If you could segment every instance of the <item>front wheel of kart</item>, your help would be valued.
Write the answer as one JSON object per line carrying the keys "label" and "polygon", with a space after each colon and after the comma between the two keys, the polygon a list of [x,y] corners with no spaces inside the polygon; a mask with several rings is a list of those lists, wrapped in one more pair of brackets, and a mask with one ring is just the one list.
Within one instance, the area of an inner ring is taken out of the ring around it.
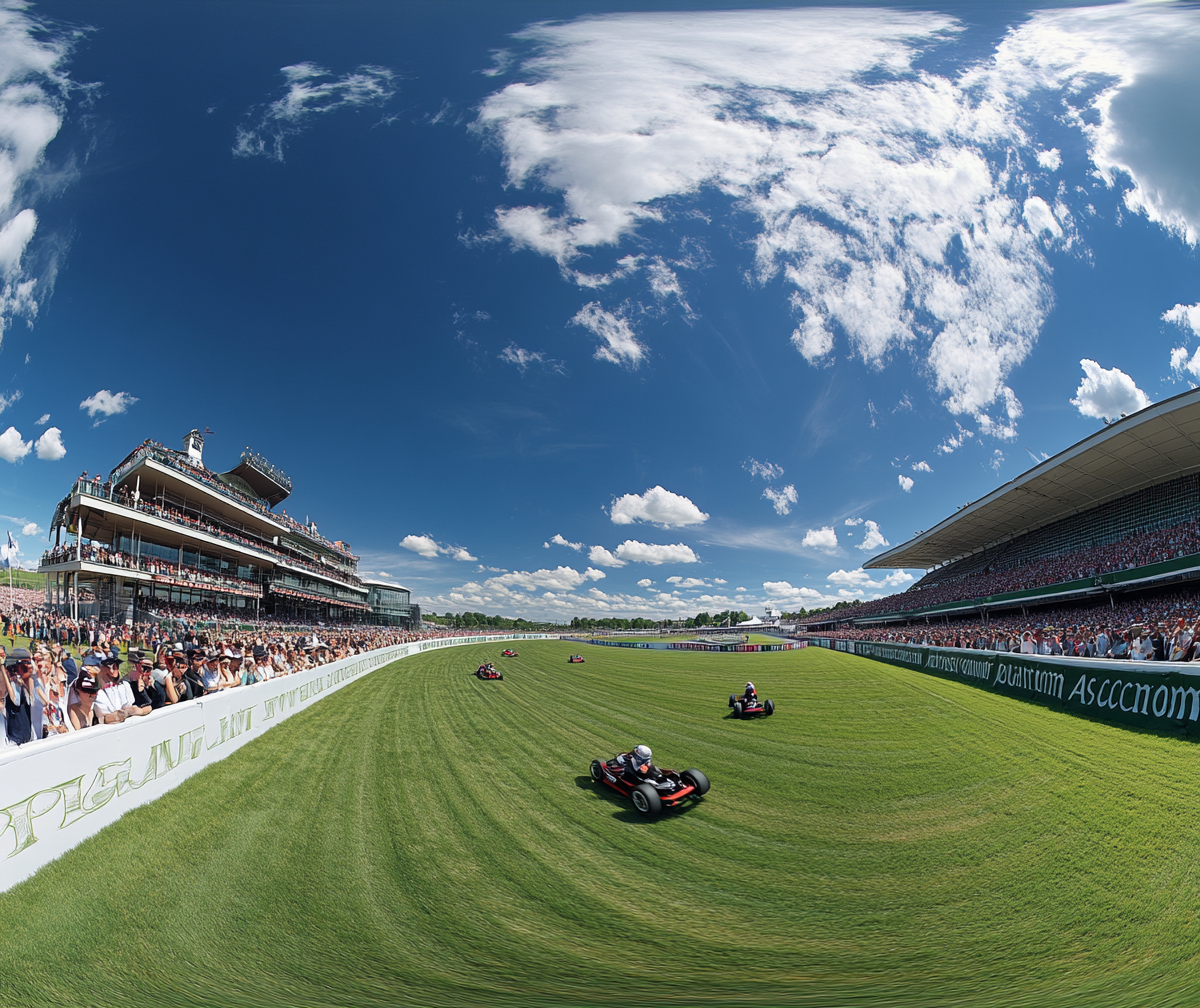
{"label": "front wheel of kart", "polygon": [[775,709],[775,706],[772,700],[769,699],[765,701],[764,707],[766,715],[769,716],[773,714]]}
{"label": "front wheel of kart", "polygon": [[728,705],[731,709],[736,704],[737,699],[736,695],[730,694],[729,699]]}
{"label": "front wheel of kart", "polygon": [[600,781],[603,779],[604,775],[603,764],[598,760],[593,760],[590,765],[590,773],[593,780]]}
{"label": "front wheel of kart", "polygon": [[503,680],[504,677],[503,674],[499,674],[497,677],[498,680]]}
{"label": "front wheel of kart", "polygon": [[702,796],[707,793],[710,787],[710,783],[705,774],[696,769],[692,768],[682,772],[680,776],[684,783],[689,784],[694,787],[697,794]]}
{"label": "front wheel of kart", "polygon": [[634,788],[631,794],[631,798],[635,808],[641,813],[647,815],[656,815],[662,811],[662,800],[654,787],[648,784],[641,784]]}
{"label": "front wheel of kart", "polygon": [[733,710],[735,718],[740,718],[743,716],[744,708],[741,702],[735,702],[733,706]]}

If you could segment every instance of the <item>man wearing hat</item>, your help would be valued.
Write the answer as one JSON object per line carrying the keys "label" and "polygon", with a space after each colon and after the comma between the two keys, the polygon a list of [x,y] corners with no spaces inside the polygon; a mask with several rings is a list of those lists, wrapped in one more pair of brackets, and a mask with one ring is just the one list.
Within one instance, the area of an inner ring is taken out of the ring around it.
{"label": "man wearing hat", "polygon": [[126,677],[126,681],[133,695],[135,707],[148,707],[153,710],[163,706],[168,702],[165,688],[161,682],[157,682],[152,674],[154,662],[149,656],[132,649],[129,653],[129,660],[133,667]]}
{"label": "man wearing hat", "polygon": [[120,723],[128,717],[148,714],[152,709],[150,705],[140,706],[136,705],[132,687],[120,675],[121,659],[110,654],[101,659],[101,690],[97,696],[95,705],[103,723]]}
{"label": "man wearing hat", "polygon": [[4,690],[5,745],[22,745],[34,739],[34,724],[39,725],[39,738],[41,719],[41,701],[38,695],[33,676],[34,664],[30,652],[24,648],[15,648],[4,660],[3,684]]}

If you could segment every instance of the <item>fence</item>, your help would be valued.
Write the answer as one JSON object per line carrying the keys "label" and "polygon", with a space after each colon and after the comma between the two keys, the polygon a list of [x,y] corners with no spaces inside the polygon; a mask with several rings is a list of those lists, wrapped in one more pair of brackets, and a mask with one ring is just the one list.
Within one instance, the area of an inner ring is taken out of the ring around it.
{"label": "fence", "polygon": [[358,677],[397,660],[435,648],[509,640],[546,639],[544,634],[514,634],[431,639],[393,646],[339,660],[314,669],[163,708],[117,725],[98,726],[0,752],[0,892],[8,889],[132,809],[156,799],[208,765],[218,761],[282,721]]}
{"label": "fence", "polygon": [[754,652],[790,650],[805,647],[807,643],[800,641],[791,641],[778,644],[712,644],[701,642],[638,641],[634,642],[606,640],[563,636],[561,640],[600,646],[663,650],[681,650],[715,652]]}

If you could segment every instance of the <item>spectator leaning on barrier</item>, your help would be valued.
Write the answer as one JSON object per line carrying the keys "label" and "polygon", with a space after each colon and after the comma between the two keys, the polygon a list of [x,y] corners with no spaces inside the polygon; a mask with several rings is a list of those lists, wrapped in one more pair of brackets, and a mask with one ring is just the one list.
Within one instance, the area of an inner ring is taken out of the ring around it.
{"label": "spectator leaning on barrier", "polygon": [[101,676],[102,688],[96,699],[96,707],[100,713],[103,723],[120,723],[128,717],[148,714],[152,709],[151,705],[141,706],[136,705],[132,687],[120,675],[120,658],[110,655],[101,660]]}
{"label": "spectator leaning on barrier", "polygon": [[72,695],[77,699],[68,706],[68,713],[72,728],[77,731],[102,723],[98,712],[95,707],[95,701],[101,685],[95,675],[95,666],[90,666],[85,663],[76,679]]}

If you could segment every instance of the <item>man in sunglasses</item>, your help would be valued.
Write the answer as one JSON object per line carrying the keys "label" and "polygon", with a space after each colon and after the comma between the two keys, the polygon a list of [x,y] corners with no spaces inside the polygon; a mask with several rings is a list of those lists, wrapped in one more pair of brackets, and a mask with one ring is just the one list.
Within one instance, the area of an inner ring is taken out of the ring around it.
{"label": "man in sunglasses", "polygon": [[35,720],[40,724],[41,718],[41,703],[34,680],[34,663],[30,652],[24,648],[15,648],[4,662],[3,681],[0,685],[4,687],[5,744],[10,745],[22,745],[33,740],[33,728]]}

